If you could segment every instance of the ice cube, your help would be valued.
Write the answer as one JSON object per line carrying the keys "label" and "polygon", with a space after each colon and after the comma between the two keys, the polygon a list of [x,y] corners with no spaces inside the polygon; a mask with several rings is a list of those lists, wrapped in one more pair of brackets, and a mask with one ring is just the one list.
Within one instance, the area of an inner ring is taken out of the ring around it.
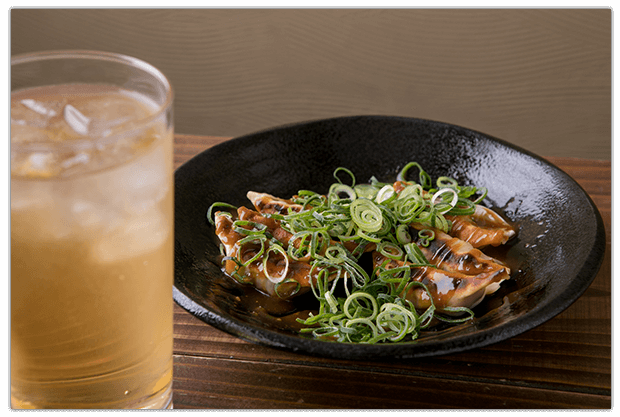
{"label": "ice cube", "polygon": [[21,100],[16,100],[11,102],[11,124],[16,125],[31,126],[41,128],[47,127],[51,119],[59,115],[64,105],[64,102],[54,101],[46,102],[42,102],[32,99],[25,99]]}
{"label": "ice cube", "polygon": [[117,190],[112,198],[125,208],[129,212],[136,214],[146,212],[161,201],[169,192],[170,185],[168,181],[167,170],[166,172],[167,162],[165,148],[160,145],[146,152],[131,163],[117,169],[110,173],[109,180]]}
{"label": "ice cube", "polygon": [[85,152],[82,152],[78,153],[74,156],[64,160],[61,164],[62,168],[67,169],[73,167],[77,165],[85,165],[89,163],[91,159],[89,154]]}
{"label": "ice cube", "polygon": [[63,220],[64,206],[59,206],[55,197],[55,186],[53,182],[41,181],[19,181],[11,180],[11,234],[17,238],[26,240],[35,239],[43,241],[53,241],[67,237],[71,232],[71,225]]}
{"label": "ice cube", "polygon": [[89,126],[90,132],[91,135],[97,137],[106,137],[114,133],[116,128],[130,121],[132,117],[124,117],[111,121],[107,121],[95,119],[91,119],[91,122]]}
{"label": "ice cube", "polygon": [[[112,210],[103,202],[99,202],[89,199],[74,198],[70,203],[69,210],[66,210],[66,214],[65,222],[72,225],[75,229],[87,234],[96,233],[106,233],[116,228],[121,224],[123,220],[119,213]],[[85,195],[91,199],[94,195]]]}
{"label": "ice cube", "polygon": [[128,119],[137,120],[148,116],[150,112],[148,109],[141,106],[134,100],[119,94],[112,94],[96,97],[90,97],[88,101],[75,102],[74,104],[82,114],[93,120],[117,124],[117,121],[124,121]]}
{"label": "ice cube", "polygon": [[170,229],[168,222],[163,214],[155,208],[143,215],[134,217],[128,220],[113,232],[106,235],[93,246],[93,256],[99,263],[108,263],[121,261],[125,260],[152,252],[156,250],[164,243],[168,236]]}
{"label": "ice cube", "polygon": [[41,178],[51,177],[57,175],[59,168],[53,153],[49,152],[38,152],[32,153],[25,157],[18,157],[17,153],[11,152],[11,174],[13,175],[29,177],[43,177]]}
{"label": "ice cube", "polygon": [[28,210],[32,209],[41,210],[48,210],[54,207],[54,200],[52,196],[53,186],[51,183],[38,181],[20,181],[11,179],[10,201],[11,210]]}
{"label": "ice cube", "polygon": [[89,131],[89,127],[90,119],[73,106],[71,104],[67,104],[64,108],[64,118],[66,123],[77,133],[83,136],[87,135]]}
{"label": "ice cube", "polygon": [[33,99],[24,99],[20,101],[23,105],[41,115],[46,116],[49,118],[57,115],[57,111],[45,104],[37,101]]}
{"label": "ice cube", "polygon": [[11,120],[11,143],[14,144],[38,142],[48,141],[52,139],[49,132],[40,127],[29,125],[24,120]]}
{"label": "ice cube", "polygon": [[46,170],[49,164],[53,162],[54,157],[52,153],[32,153],[28,158],[31,165],[32,169],[37,170]]}

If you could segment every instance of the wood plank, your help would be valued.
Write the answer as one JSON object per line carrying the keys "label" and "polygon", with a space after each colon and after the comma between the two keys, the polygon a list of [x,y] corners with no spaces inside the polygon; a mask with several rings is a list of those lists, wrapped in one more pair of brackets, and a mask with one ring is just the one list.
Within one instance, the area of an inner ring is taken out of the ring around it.
{"label": "wood plank", "polygon": [[277,363],[293,363],[335,366],[341,368],[398,369],[402,372],[428,372],[437,375],[459,375],[463,378],[477,378],[484,377],[523,383],[557,387],[609,392],[611,385],[611,350],[610,321],[606,319],[592,320],[554,319],[549,330],[543,326],[519,336],[487,347],[458,354],[422,360],[355,362],[320,358],[247,343],[203,323],[187,313],[178,311],[178,306],[175,310],[175,354],[197,357],[232,358],[247,361],[267,361]]}
{"label": "wood plank", "polygon": [[360,409],[371,408],[401,409],[418,408],[430,409],[437,408],[511,409],[522,408],[609,408],[610,396],[568,391],[542,389],[537,386],[514,385],[507,381],[499,383],[495,380],[451,377],[415,372],[405,373],[397,369],[391,370],[352,369],[337,367],[307,366],[295,364],[247,361],[184,356],[175,358],[175,408],[193,407],[244,409],[249,408],[289,409],[306,408]]}

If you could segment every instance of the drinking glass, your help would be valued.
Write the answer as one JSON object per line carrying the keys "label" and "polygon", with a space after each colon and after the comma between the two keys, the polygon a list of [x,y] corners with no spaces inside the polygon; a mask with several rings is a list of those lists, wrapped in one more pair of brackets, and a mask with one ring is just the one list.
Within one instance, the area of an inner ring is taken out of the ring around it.
{"label": "drinking glass", "polygon": [[16,56],[11,59],[11,345],[11,407],[16,408],[74,409],[145,408],[172,408],[173,154],[172,88],[165,76],[150,64],[129,56],[93,51],[54,51]]}

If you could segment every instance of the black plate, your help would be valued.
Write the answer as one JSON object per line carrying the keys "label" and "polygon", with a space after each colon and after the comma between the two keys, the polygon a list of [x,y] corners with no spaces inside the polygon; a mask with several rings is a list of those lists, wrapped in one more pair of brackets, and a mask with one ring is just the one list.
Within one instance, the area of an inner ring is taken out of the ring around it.
{"label": "black plate", "polygon": [[[345,359],[408,358],[447,354],[488,345],[514,336],[541,324],[563,311],[585,291],[599,270],[605,250],[605,232],[600,213],[584,190],[564,172],[538,156],[498,139],[457,126],[425,120],[399,117],[361,116],[330,119],[280,127],[228,141],[199,154],[179,168],[175,175],[175,280],[174,299],[181,306],[210,325],[252,342],[302,353]],[[277,307],[254,308],[252,303],[267,301],[258,294],[240,287],[222,273],[217,262],[219,247],[212,227],[204,220],[208,207],[216,201],[251,207],[245,196],[248,189],[288,198],[302,188],[325,193],[332,182],[334,169],[342,165],[354,172],[359,183],[374,177],[386,181],[394,178],[399,170],[409,161],[418,161],[434,180],[441,175],[451,176],[464,185],[486,186],[489,191],[484,204],[497,210],[518,227],[518,236],[505,250],[505,258],[512,268],[513,279],[503,283],[499,291],[475,308],[476,318],[471,322],[424,334],[416,341],[393,344],[355,345],[315,340],[290,331],[291,316],[278,317]]]}

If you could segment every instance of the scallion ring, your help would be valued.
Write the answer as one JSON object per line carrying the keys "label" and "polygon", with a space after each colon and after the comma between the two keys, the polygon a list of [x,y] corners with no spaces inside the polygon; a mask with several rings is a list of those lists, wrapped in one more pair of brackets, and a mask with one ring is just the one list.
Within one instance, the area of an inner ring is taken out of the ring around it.
{"label": "scallion ring", "polygon": [[430,264],[418,246],[414,243],[409,243],[403,246],[411,262],[415,265],[425,266]]}
{"label": "scallion ring", "polygon": [[[243,268],[249,265],[260,258],[263,254],[265,250],[265,243],[267,239],[264,235],[250,235],[243,238],[236,242],[237,250],[237,258]],[[247,244],[259,242],[261,248],[249,259],[245,261],[242,259],[243,255],[243,247]]]}
{"label": "scallion ring", "polygon": [[353,187],[353,188],[356,193],[357,197],[365,198],[370,200],[374,199],[376,194],[377,194],[378,188],[374,186],[371,184],[358,184]]}
{"label": "scallion ring", "polygon": [[259,223],[253,221],[243,220],[235,220],[232,225],[233,230],[238,233],[244,235],[249,235],[264,234],[267,227],[265,224]]}
{"label": "scallion ring", "polygon": [[336,244],[337,245],[331,245],[326,249],[325,254],[326,259],[336,264],[340,264],[346,261],[347,256],[347,252],[345,248],[340,245]]}
{"label": "scallion ring", "polygon": [[337,204],[343,200],[346,201],[352,201],[356,199],[357,195],[354,189],[350,186],[344,184],[338,183],[334,183],[330,188],[328,194],[328,202],[330,205]]}
{"label": "scallion ring", "polygon": [[339,177],[337,175],[339,171],[342,171],[346,173],[350,176],[352,181],[351,186],[352,187],[354,187],[356,182],[355,175],[348,169],[343,167],[339,167],[334,170],[333,175],[340,184],[343,184]]}
{"label": "scallion ring", "polygon": [[418,168],[419,172],[419,181],[420,185],[424,188],[430,188],[432,184],[430,175],[423,170],[419,163],[415,162],[410,162],[401,170],[397,176],[397,181],[406,181],[406,176],[408,172],[411,168]]}
{"label": "scallion ring", "polygon": [[[277,245],[271,245],[265,252],[263,262],[263,270],[266,277],[273,283],[279,283],[285,279],[289,271],[290,261],[285,250],[281,246]],[[279,277],[272,276],[269,270],[269,257],[272,252],[276,252],[280,254],[283,258],[285,264],[284,268]]]}
{"label": "scallion ring", "polygon": [[381,311],[378,315],[376,321],[378,327],[382,329],[386,327],[396,333],[388,339],[392,341],[400,341],[409,333],[414,332],[416,328],[416,318],[413,313],[402,306],[394,303],[386,303],[381,306]]}
{"label": "scallion ring", "polygon": [[438,191],[432,196],[431,201],[434,204],[438,204],[437,199],[441,197],[441,202],[445,201],[444,200],[443,194],[451,193],[452,194],[452,198],[450,202],[448,204],[452,207],[454,207],[458,201],[458,194],[455,189],[449,188],[443,188]]}
{"label": "scallion ring", "polygon": [[[362,317],[370,320],[374,320],[378,313],[378,305],[376,299],[371,294],[361,291],[352,293],[350,296],[348,296],[343,306],[343,310],[347,317],[351,319],[359,318],[358,314],[360,310],[370,311],[371,313]],[[370,308],[368,305],[364,305],[360,304],[360,300],[367,300],[366,303],[370,303]],[[354,305],[356,313],[351,313],[350,308]]]}
{"label": "scallion ring", "polygon": [[482,187],[476,190],[478,191],[482,190],[482,195],[472,202],[474,202],[474,204],[478,204],[483,201],[486,197],[488,193],[488,189],[486,187]]}
{"label": "scallion ring", "polygon": [[425,247],[428,247],[431,241],[435,239],[435,231],[431,229],[425,229],[418,231],[418,236],[420,244]]}
{"label": "scallion ring", "polygon": [[442,189],[440,188],[445,188],[447,187],[456,189],[458,186],[458,182],[454,179],[450,177],[445,176],[441,176],[436,179],[437,188]]}
{"label": "scallion ring", "polygon": [[375,202],[379,204],[388,204],[395,199],[396,199],[397,195],[395,191],[393,186],[388,184],[382,187],[376,194],[375,198]]}
{"label": "scallion ring", "polygon": [[453,307],[447,306],[449,307],[444,307],[443,311],[453,314],[465,313],[468,314],[464,317],[446,317],[441,315],[435,314],[435,317],[441,321],[454,324],[464,322],[469,320],[473,318],[474,314],[472,310],[466,307]]}
{"label": "scallion ring", "polygon": [[381,209],[375,205],[372,201],[364,198],[360,198],[353,201],[350,206],[350,210],[351,218],[360,229],[368,233],[373,233],[378,231],[381,229],[383,221],[383,215]]}
{"label": "scallion ring", "polygon": [[401,224],[396,228],[396,232],[395,232],[397,240],[399,244],[404,245],[411,242],[412,238],[409,232],[409,226],[406,224]]}
{"label": "scallion ring", "polygon": [[237,207],[227,203],[219,202],[214,202],[208,209],[205,215],[206,219],[211,225],[215,225],[214,219],[212,217],[212,212],[215,207],[221,207],[230,208],[237,211]]}
{"label": "scallion ring", "polygon": [[386,257],[391,259],[398,260],[402,259],[404,252],[399,246],[390,242],[384,242],[379,243],[378,249],[379,253]]}
{"label": "scallion ring", "polygon": [[472,215],[475,211],[475,206],[474,202],[468,199],[459,198],[457,203],[452,209],[448,211],[448,214],[455,215]]}
{"label": "scallion ring", "polygon": [[338,304],[336,300],[330,291],[326,291],[324,296],[326,301],[328,304],[332,313],[337,313],[339,308]]}

